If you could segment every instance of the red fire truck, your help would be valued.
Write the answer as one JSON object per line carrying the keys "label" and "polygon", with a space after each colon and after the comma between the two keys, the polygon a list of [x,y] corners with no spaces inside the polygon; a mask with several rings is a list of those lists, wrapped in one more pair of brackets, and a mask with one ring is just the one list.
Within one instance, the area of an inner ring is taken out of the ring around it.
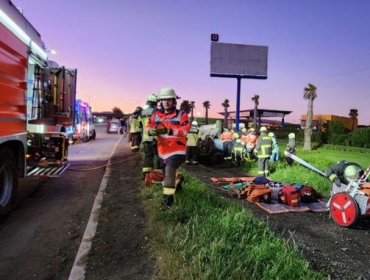
{"label": "red fire truck", "polygon": [[59,176],[67,167],[68,143],[66,130],[73,125],[76,90],[76,84],[77,70],[60,67],[57,63],[49,61],[41,36],[37,31],[9,0],[0,0],[0,216],[8,212],[11,208],[15,197],[18,178],[29,176]]}

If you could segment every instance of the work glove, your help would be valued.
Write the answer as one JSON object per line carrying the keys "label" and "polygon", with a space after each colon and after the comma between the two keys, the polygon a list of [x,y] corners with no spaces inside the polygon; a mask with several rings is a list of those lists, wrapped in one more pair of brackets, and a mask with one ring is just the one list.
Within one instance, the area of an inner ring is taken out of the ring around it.
{"label": "work glove", "polygon": [[159,135],[166,134],[169,132],[167,128],[163,126],[164,127],[160,127],[156,129],[156,133]]}
{"label": "work glove", "polygon": [[157,129],[153,128],[151,128],[148,130],[148,134],[151,136],[157,136],[158,134]]}

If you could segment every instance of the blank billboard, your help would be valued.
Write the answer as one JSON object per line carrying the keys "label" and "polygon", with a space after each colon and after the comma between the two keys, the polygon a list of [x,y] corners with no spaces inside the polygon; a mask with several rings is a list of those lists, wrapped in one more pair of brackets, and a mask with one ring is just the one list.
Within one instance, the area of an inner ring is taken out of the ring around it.
{"label": "blank billboard", "polygon": [[211,44],[211,76],[216,77],[237,77],[257,79],[267,79],[267,70],[268,48],[267,46],[259,46],[213,42]]}

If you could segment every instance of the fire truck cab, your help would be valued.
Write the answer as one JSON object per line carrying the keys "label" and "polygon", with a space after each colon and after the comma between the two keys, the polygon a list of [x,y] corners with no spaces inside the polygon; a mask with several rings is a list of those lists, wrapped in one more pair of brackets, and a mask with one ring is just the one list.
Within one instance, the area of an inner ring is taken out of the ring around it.
{"label": "fire truck cab", "polygon": [[8,212],[11,208],[15,197],[18,178],[37,175],[50,176],[58,176],[67,168],[68,144],[66,130],[73,125],[76,87],[77,70],[61,67],[54,62],[49,61],[45,47],[40,35],[37,31],[9,0],[0,0],[0,216]]}

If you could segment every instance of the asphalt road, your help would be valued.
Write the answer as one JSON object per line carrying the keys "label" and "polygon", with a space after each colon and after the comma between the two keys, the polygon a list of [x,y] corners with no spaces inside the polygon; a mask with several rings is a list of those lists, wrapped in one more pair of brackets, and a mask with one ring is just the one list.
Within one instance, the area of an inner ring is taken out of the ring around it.
{"label": "asphalt road", "polygon": [[88,220],[93,203],[104,173],[104,167],[111,154],[114,145],[122,135],[116,134],[106,134],[104,125],[97,128],[97,139],[86,143],[80,143],[70,146],[69,158],[71,165],[59,178],[50,178],[45,181],[38,178],[29,178],[21,181],[18,189],[19,197],[16,208],[12,211],[10,215],[0,221],[0,279],[67,279],[69,274]]}

